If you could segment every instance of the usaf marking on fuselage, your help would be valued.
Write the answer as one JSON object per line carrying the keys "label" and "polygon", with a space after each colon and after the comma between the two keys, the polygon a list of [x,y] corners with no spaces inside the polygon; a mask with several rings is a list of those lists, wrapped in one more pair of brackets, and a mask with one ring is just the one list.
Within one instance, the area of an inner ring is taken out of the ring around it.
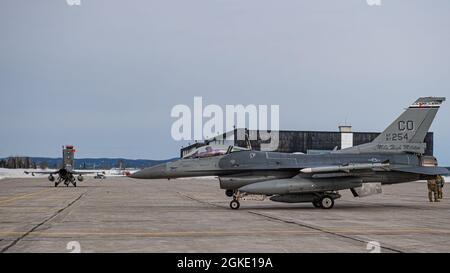
{"label": "usaf marking on fuselage", "polygon": [[227,196],[232,197],[230,207],[235,210],[240,207],[240,201],[251,195],[267,197],[276,202],[296,203],[311,202],[314,206],[329,209],[333,207],[335,199],[342,197],[338,191],[350,189],[355,197],[362,197],[381,192],[381,185],[395,184],[435,178],[439,175],[448,175],[449,169],[438,166],[436,158],[424,155],[426,146],[424,139],[445,97],[424,97],[417,99],[409,108],[372,142],[340,150],[334,150],[328,154],[314,155],[280,153],[276,152],[251,151],[236,147],[223,147],[224,153],[210,154],[199,151],[194,152],[182,159],[142,170],[132,175],[131,178],[152,179],[206,176],[218,176],[221,188],[225,190]]}

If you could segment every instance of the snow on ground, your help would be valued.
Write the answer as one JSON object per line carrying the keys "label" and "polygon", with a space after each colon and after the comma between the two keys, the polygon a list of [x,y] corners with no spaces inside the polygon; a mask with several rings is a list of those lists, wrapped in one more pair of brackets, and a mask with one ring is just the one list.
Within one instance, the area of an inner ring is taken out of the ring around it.
{"label": "snow on ground", "polygon": [[7,178],[20,178],[33,177],[30,175],[28,175],[23,172],[28,171],[37,171],[34,169],[12,169],[0,168],[0,179]]}

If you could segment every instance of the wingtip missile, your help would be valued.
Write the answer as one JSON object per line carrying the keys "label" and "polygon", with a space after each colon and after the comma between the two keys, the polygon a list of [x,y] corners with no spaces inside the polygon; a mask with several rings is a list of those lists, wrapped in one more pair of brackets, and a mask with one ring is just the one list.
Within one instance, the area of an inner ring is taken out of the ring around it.
{"label": "wingtip missile", "polygon": [[311,168],[305,168],[300,171],[303,173],[312,173],[313,171],[313,169]]}

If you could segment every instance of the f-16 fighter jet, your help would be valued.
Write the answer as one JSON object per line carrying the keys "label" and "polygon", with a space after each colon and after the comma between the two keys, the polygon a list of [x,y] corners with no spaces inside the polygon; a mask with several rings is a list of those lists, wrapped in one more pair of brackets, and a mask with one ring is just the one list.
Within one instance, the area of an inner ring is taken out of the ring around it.
{"label": "f-16 fighter jet", "polygon": [[[83,175],[97,173],[97,172],[82,171],[78,171],[74,170],[74,156],[75,150],[72,145],[62,146],[63,150],[63,165],[61,169],[54,171],[25,171],[26,175],[31,173],[34,177],[35,174],[48,174],[48,180],[54,183],[55,188],[62,182],[68,187],[70,183],[75,187],[77,186],[75,176],[77,176],[77,180],[81,183],[84,179]],[[54,176],[57,175],[57,178]]]}
{"label": "f-16 fighter jet", "polygon": [[424,139],[439,109],[445,98],[437,97],[422,97],[416,101],[398,118],[372,142],[340,150],[332,151],[328,154],[313,155],[244,150],[236,147],[229,147],[223,154],[214,149],[199,148],[206,150],[197,152],[180,160],[145,169],[131,175],[132,178],[153,179],[206,176],[217,176],[220,182],[220,186],[232,200],[229,205],[233,209],[238,209],[241,201],[253,195],[268,197],[274,202],[297,203],[311,202],[316,208],[331,209],[334,205],[334,201],[342,196],[337,191],[350,190],[356,198],[381,192],[381,185],[395,184],[433,178],[439,175],[449,175],[449,169],[439,166],[435,157],[424,155],[426,146]]}

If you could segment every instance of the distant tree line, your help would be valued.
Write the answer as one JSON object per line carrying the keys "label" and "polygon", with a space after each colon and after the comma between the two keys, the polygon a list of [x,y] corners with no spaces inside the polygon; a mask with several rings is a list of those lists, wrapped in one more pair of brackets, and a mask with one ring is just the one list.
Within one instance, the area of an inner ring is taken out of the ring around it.
{"label": "distant tree line", "polygon": [[[139,160],[117,159],[102,158],[98,159],[81,159],[75,160],[75,165],[73,166],[77,169],[109,169],[116,167],[123,169],[126,168],[142,168],[152,166],[170,161],[171,160]],[[7,158],[0,158],[0,168],[19,169],[17,168],[34,169],[57,169],[62,167],[62,159],[60,158],[31,157],[22,156],[11,156]]]}
{"label": "distant tree line", "polygon": [[34,169],[39,168],[44,169],[48,168],[48,163],[45,161],[41,162],[38,164],[32,161],[30,157],[16,156],[12,156],[5,159],[1,159],[0,162],[0,168],[17,169]]}
{"label": "distant tree line", "polygon": [[13,156],[6,159],[1,160],[0,163],[0,167],[5,168],[13,169],[24,168],[36,168],[36,165],[31,161],[32,160],[28,157]]}

